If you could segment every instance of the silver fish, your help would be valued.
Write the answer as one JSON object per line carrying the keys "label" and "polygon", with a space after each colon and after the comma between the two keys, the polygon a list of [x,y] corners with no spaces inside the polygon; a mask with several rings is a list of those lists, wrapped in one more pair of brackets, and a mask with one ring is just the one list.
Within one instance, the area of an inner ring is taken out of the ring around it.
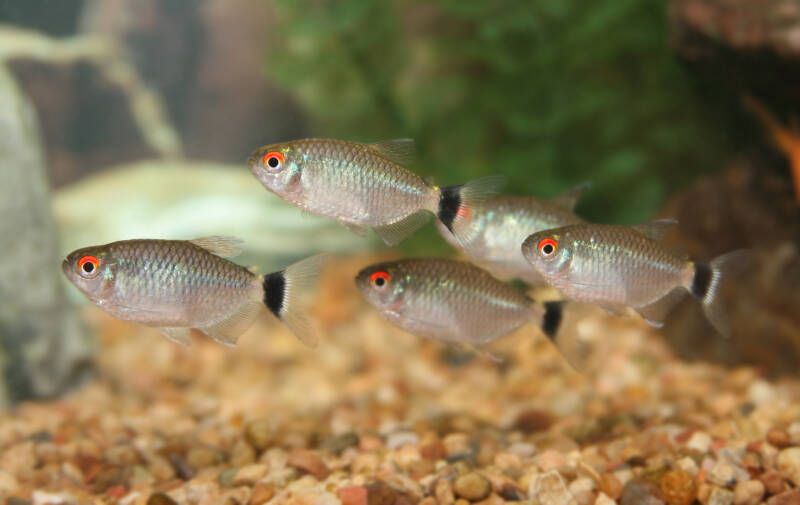
{"label": "silver fish", "polygon": [[575,205],[587,186],[582,185],[552,199],[544,199],[522,196],[497,196],[489,199],[478,206],[469,218],[471,223],[469,234],[458,239],[439,221],[437,226],[442,236],[452,245],[461,250],[475,263],[484,268],[497,277],[505,280],[516,278],[532,284],[543,284],[544,280],[529,264],[522,254],[519,245],[532,233],[543,230],[573,224],[585,223],[583,219],[574,214],[573,209]]}
{"label": "silver fish", "polygon": [[730,336],[730,329],[719,301],[719,291],[726,279],[745,268],[751,257],[750,251],[740,250],[723,255],[708,262],[694,262],[670,250],[659,241],[670,228],[677,223],[673,220],[660,220],[633,226],[595,224],[573,225],[534,233],[522,243],[522,253],[530,264],[554,287],[573,300],[592,303],[603,307],[613,313],[621,313],[628,307],[635,309],[653,326],[660,327],[670,311],[688,292],[700,301],[708,319],[721,334]]}
{"label": "silver fish", "polygon": [[561,318],[560,303],[535,305],[531,299],[516,289],[491,276],[488,272],[467,262],[447,259],[406,259],[372,265],[361,270],[354,281],[369,303],[376,307],[385,319],[408,332],[418,336],[457,344],[478,345],[487,343],[504,335],[529,322],[537,323],[551,339],[557,331]]}
{"label": "silver fish", "polygon": [[227,237],[207,237],[189,241],[169,240],[130,240],[79,249],[69,254],[62,264],[63,273],[83,294],[99,307],[119,319],[156,327],[171,340],[186,345],[191,341],[191,328],[197,328],[221,344],[234,345],[241,334],[249,328],[264,305],[293,331],[300,340],[313,347],[318,340],[298,303],[303,285],[313,279],[319,271],[323,258],[319,255],[308,258],[277,272],[259,275],[222,257],[233,257],[239,254],[241,241]]}
{"label": "silver fish", "polygon": [[408,238],[427,222],[431,213],[437,216],[442,223],[458,237],[470,231],[466,218],[477,204],[495,192],[505,179],[500,176],[482,178],[463,185],[440,188],[404,168],[414,154],[413,140],[405,139],[369,144],[326,139],[306,139],[260,147],[248,159],[250,170],[268,190],[296,206],[309,212],[334,218],[362,237],[370,227],[389,245],[394,245]]}

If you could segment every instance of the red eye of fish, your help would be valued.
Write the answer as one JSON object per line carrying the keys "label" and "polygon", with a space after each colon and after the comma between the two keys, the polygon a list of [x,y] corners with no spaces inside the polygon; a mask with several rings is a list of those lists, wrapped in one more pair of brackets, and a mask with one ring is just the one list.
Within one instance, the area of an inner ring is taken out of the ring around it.
{"label": "red eye of fish", "polygon": [[285,157],[282,153],[275,151],[271,151],[264,155],[263,159],[263,163],[267,166],[274,169],[279,167],[285,161]]}
{"label": "red eye of fish", "polygon": [[383,271],[379,271],[372,274],[370,278],[371,283],[375,286],[379,288],[386,286],[389,282],[391,278],[387,272]]}
{"label": "red eye of fish", "polygon": [[80,258],[78,262],[78,266],[82,273],[89,275],[93,274],[99,266],[99,260],[95,256],[87,255]]}
{"label": "red eye of fish", "polygon": [[547,238],[540,241],[538,245],[538,249],[543,256],[549,256],[553,254],[557,251],[558,247],[557,241],[551,238]]}

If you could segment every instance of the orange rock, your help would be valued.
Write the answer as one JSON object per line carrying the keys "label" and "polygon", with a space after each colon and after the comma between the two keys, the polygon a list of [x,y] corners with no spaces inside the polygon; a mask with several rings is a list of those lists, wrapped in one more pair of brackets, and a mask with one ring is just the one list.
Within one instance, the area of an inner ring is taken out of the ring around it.
{"label": "orange rock", "polygon": [[275,489],[273,485],[269,483],[260,482],[254,487],[250,498],[249,505],[261,505],[272,499],[275,493]]}
{"label": "orange rock", "polygon": [[340,488],[337,490],[337,494],[343,505],[367,505],[367,489],[361,486],[349,486]]}
{"label": "orange rock", "polygon": [[683,470],[672,470],[664,474],[660,482],[660,487],[666,502],[670,505],[691,505],[697,497],[698,491],[697,485],[692,476],[687,472]]}
{"label": "orange rock", "polygon": [[304,471],[312,475],[321,481],[328,477],[330,471],[326,464],[316,454],[304,449],[295,449],[288,455],[288,465]]}

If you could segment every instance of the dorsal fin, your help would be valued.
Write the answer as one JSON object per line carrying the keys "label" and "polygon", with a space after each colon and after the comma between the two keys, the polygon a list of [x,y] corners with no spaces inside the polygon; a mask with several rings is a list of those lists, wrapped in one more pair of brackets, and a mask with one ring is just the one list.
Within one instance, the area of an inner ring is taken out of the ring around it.
{"label": "dorsal fin", "polygon": [[409,138],[402,138],[367,144],[367,147],[379,153],[388,159],[399,165],[404,166],[410,164],[415,159],[416,151],[414,140]]}
{"label": "dorsal fin", "polygon": [[577,203],[584,193],[589,187],[590,183],[586,182],[566,191],[550,200],[552,203],[569,210],[573,210]]}
{"label": "dorsal fin", "polygon": [[661,219],[637,224],[630,227],[653,240],[660,241],[679,223],[676,219]]}
{"label": "dorsal fin", "polygon": [[226,236],[211,236],[193,239],[188,242],[205,249],[213,254],[224,257],[230,258],[238,256],[242,250],[243,241],[239,238]]}

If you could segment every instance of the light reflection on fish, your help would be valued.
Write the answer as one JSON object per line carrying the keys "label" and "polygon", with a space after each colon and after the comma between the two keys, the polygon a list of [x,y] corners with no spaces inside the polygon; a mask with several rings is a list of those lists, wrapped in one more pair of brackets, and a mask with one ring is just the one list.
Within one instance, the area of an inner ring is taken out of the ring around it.
{"label": "light reflection on fish", "polygon": [[372,265],[363,269],[355,279],[356,285],[369,303],[376,307],[385,319],[408,332],[421,337],[437,339],[446,342],[473,346],[487,343],[511,332],[529,322],[537,323],[551,339],[556,333],[561,319],[561,307],[560,303],[537,304],[515,288],[491,276],[488,272],[470,263],[447,259],[406,259]]}
{"label": "light reflection on fish", "polygon": [[413,141],[405,139],[369,144],[326,139],[305,139],[270,145],[256,150],[247,161],[251,171],[267,189],[296,206],[309,212],[334,218],[362,237],[370,227],[389,245],[394,245],[408,238],[428,221],[431,212],[458,237],[469,233],[469,224],[466,219],[477,204],[495,192],[505,179],[501,176],[486,177],[462,185],[439,188],[403,167],[410,162],[414,152]]}
{"label": "light reflection on fish", "polygon": [[185,345],[191,341],[191,328],[199,329],[215,340],[226,345],[234,345],[242,332],[249,328],[264,305],[293,331],[300,340],[311,346],[316,344],[317,338],[301,309],[298,298],[305,284],[318,274],[323,258],[319,255],[308,258],[277,272],[259,275],[222,257],[239,255],[241,241],[226,237],[207,237],[189,241],[171,240],[130,240],[79,249],[69,254],[62,264],[63,273],[83,294],[99,307],[119,319],[156,327],[168,338]]}
{"label": "light reflection on fish", "polygon": [[471,224],[469,233],[458,239],[440,222],[436,224],[443,237],[452,245],[461,250],[475,263],[484,268],[497,277],[506,280],[516,278],[532,284],[541,284],[545,281],[530,265],[523,256],[519,246],[532,233],[543,230],[573,224],[584,223],[584,220],[573,213],[573,208],[587,186],[583,185],[552,199],[544,199],[522,196],[497,196],[489,199],[478,206],[469,218]]}
{"label": "light reflection on fish", "polygon": [[628,306],[634,308],[652,325],[660,327],[671,309],[689,292],[700,301],[708,319],[721,334],[729,336],[731,331],[720,302],[720,289],[726,280],[745,268],[751,257],[750,251],[740,250],[723,255],[708,262],[694,262],[672,251],[659,242],[668,229],[677,223],[673,220],[660,220],[633,226],[594,224],[573,225],[534,233],[522,243],[523,255],[548,283],[573,300],[598,304],[613,313],[623,312]]}

